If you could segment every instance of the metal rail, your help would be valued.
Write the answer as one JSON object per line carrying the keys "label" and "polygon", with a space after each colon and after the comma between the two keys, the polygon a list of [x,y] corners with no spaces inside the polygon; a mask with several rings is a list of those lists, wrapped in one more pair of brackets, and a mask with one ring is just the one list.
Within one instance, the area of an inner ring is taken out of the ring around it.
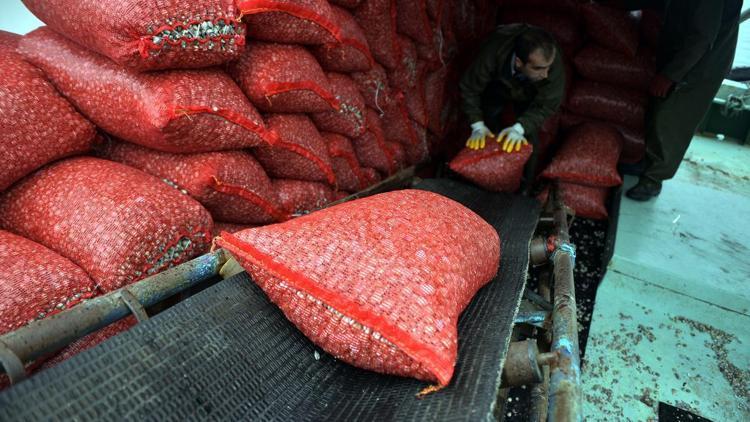
{"label": "metal rail", "polygon": [[573,272],[575,257],[575,247],[571,244],[568,229],[568,216],[559,194],[559,188],[552,189],[552,198],[554,206],[554,220],[557,239],[556,248],[551,258],[554,266],[554,296],[552,344],[551,351],[557,355],[557,359],[550,364],[550,380],[548,421],[582,421],[581,387],[580,382],[580,362],[574,279]]}
{"label": "metal rail", "polygon": [[222,248],[123,288],[86,301],[72,308],[38,321],[33,322],[17,330],[0,336],[0,363],[0,373],[7,372],[13,383],[23,380],[25,373],[18,366],[19,361],[25,364],[59,350],[76,340],[123,318],[132,313],[138,316],[139,321],[147,318],[143,308],[154,305],[203,281],[217,275],[228,256]]}

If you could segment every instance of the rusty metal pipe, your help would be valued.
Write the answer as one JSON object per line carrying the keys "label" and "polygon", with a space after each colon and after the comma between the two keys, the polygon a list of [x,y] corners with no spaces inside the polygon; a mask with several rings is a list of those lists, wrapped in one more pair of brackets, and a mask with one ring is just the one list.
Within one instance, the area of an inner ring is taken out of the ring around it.
{"label": "rusty metal pipe", "polygon": [[[132,312],[121,296],[121,289],[86,301],[68,310],[31,323],[17,330],[0,336],[0,344],[4,344],[22,363],[29,363],[38,358],[57,351],[78,339],[121,319]],[[227,261],[228,253],[221,249],[207,254],[128,286],[126,296],[146,307],[156,304],[218,274],[220,268]],[[4,365],[0,365],[0,373],[5,371]]]}
{"label": "rusty metal pipe", "polygon": [[557,354],[557,360],[550,365],[550,383],[548,421],[582,421],[582,413],[580,375],[580,362],[574,281],[573,273],[575,254],[575,249],[570,242],[567,215],[559,194],[559,190],[556,185],[552,191],[554,207],[554,217],[558,243],[552,258],[554,266],[554,298],[552,339],[551,352]]}

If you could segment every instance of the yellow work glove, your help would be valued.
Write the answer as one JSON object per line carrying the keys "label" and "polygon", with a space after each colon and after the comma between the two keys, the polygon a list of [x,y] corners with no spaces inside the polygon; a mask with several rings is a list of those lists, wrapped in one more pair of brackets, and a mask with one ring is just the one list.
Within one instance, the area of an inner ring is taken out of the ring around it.
{"label": "yellow work glove", "polygon": [[497,138],[497,142],[502,144],[501,149],[506,152],[510,153],[516,151],[520,151],[521,146],[529,144],[524,136],[524,129],[520,123],[518,123],[502,130]]}
{"label": "yellow work glove", "polygon": [[485,125],[483,121],[479,121],[471,124],[472,133],[466,144],[469,149],[476,150],[484,148],[486,144],[486,137],[494,137],[494,135]]}

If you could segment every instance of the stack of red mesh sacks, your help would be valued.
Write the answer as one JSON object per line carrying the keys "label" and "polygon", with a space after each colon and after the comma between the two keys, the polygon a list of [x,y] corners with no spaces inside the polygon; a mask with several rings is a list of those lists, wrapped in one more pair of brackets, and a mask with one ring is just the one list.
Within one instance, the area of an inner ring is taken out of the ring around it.
{"label": "stack of red mesh sacks", "polygon": [[634,163],[641,159],[645,151],[644,132],[644,121],[648,85],[654,72],[654,53],[658,35],[659,17],[651,10],[631,13],[595,4],[569,0],[559,2],[507,0],[503,4],[500,21],[504,23],[521,22],[542,27],[554,35],[564,53],[566,68],[566,98],[560,120],[560,127],[565,130],[586,121],[601,121],[614,125],[621,133],[625,140],[621,157],[621,162]]}
{"label": "stack of red mesh sacks", "polygon": [[[233,79],[220,66],[239,57],[245,46],[245,25],[239,21],[240,13],[232,0],[175,1],[155,6],[138,1],[69,0],[50,5],[43,1],[29,0],[23,3],[47,25],[17,40],[2,35],[2,44],[16,43],[17,57],[3,51],[2,61],[14,71],[9,73],[10,101],[2,104],[3,110],[3,148],[23,159],[6,161],[0,202],[0,228],[17,236],[1,258],[8,261],[19,260],[20,252],[46,257],[33,274],[39,284],[27,289],[12,266],[3,265],[3,315],[12,317],[6,329],[20,328],[18,316],[31,320],[72,305],[85,298],[115,290],[209,251],[214,217],[245,226],[285,220],[286,214],[270,179],[247,148],[276,143],[277,138]],[[53,362],[85,349],[134,324],[131,317],[70,345]],[[100,156],[59,159],[89,150],[97,126]],[[26,113],[27,97],[38,98]],[[20,147],[39,144],[30,150]]]}

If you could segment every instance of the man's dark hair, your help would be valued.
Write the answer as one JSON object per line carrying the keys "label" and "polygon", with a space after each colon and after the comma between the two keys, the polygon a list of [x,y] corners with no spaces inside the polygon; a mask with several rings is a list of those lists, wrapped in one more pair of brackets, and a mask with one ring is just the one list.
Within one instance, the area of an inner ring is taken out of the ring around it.
{"label": "man's dark hair", "polygon": [[540,28],[531,27],[518,36],[515,41],[514,51],[516,55],[522,62],[527,63],[531,53],[538,49],[540,49],[546,59],[550,59],[554,56],[556,43],[554,37],[548,32]]}

